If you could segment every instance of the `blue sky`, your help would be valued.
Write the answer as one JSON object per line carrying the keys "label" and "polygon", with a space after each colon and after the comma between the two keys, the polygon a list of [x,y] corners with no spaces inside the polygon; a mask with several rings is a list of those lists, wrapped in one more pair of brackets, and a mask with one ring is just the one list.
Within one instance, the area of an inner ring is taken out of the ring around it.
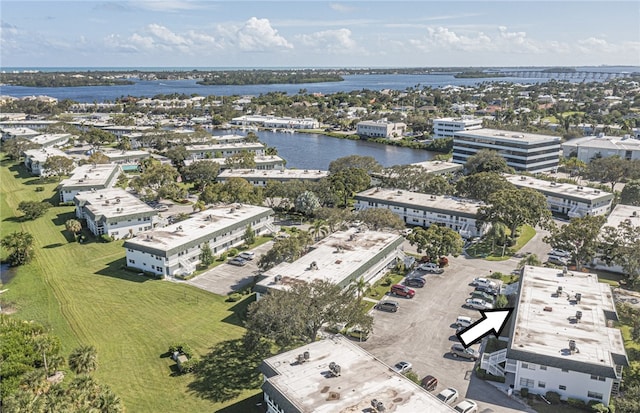
{"label": "blue sky", "polygon": [[423,67],[470,66],[640,65],[640,2],[636,0],[620,1],[518,1],[341,1],[206,1],[168,0],[100,1],[96,0],[64,1],[3,0],[0,4],[0,67]]}

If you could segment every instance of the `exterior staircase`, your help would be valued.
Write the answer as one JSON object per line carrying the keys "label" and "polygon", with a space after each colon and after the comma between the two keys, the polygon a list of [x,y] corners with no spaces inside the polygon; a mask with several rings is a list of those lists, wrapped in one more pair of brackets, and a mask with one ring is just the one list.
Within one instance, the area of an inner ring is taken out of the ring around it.
{"label": "exterior staircase", "polygon": [[182,258],[178,261],[181,267],[182,271],[183,274],[188,275],[192,274],[195,270],[195,264],[186,259]]}
{"label": "exterior staircase", "polygon": [[505,376],[505,370],[500,364],[507,361],[506,355],[507,351],[506,349],[502,349],[489,354],[485,353],[482,356],[480,368],[485,369],[489,374],[496,376],[503,377]]}

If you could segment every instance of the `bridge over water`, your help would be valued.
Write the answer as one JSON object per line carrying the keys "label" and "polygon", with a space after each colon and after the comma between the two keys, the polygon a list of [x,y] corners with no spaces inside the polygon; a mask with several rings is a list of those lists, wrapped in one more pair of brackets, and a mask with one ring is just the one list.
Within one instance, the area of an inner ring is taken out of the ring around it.
{"label": "bridge over water", "polygon": [[532,78],[546,78],[579,80],[581,79],[587,81],[591,80],[598,81],[631,77],[633,73],[629,72],[579,71],[562,72],[534,70],[510,70],[506,71],[492,72],[494,73],[509,77]]}

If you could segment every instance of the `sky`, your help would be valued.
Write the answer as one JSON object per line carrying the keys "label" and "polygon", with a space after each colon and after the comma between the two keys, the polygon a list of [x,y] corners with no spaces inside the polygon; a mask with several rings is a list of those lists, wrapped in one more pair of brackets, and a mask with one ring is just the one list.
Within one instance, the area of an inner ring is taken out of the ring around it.
{"label": "sky", "polygon": [[105,1],[94,0],[68,1],[1,0],[0,5],[0,67],[228,67],[249,68],[272,67],[403,67],[640,65],[640,0],[613,1],[574,0],[570,1],[422,1],[247,1],[157,0]]}

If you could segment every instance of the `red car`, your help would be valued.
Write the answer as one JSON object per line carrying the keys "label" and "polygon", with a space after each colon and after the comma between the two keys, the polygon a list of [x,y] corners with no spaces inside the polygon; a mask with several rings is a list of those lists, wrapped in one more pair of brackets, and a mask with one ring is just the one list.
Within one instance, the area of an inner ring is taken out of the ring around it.
{"label": "red car", "polygon": [[415,290],[411,289],[406,286],[398,284],[391,286],[391,294],[408,298],[413,298],[415,295]]}

